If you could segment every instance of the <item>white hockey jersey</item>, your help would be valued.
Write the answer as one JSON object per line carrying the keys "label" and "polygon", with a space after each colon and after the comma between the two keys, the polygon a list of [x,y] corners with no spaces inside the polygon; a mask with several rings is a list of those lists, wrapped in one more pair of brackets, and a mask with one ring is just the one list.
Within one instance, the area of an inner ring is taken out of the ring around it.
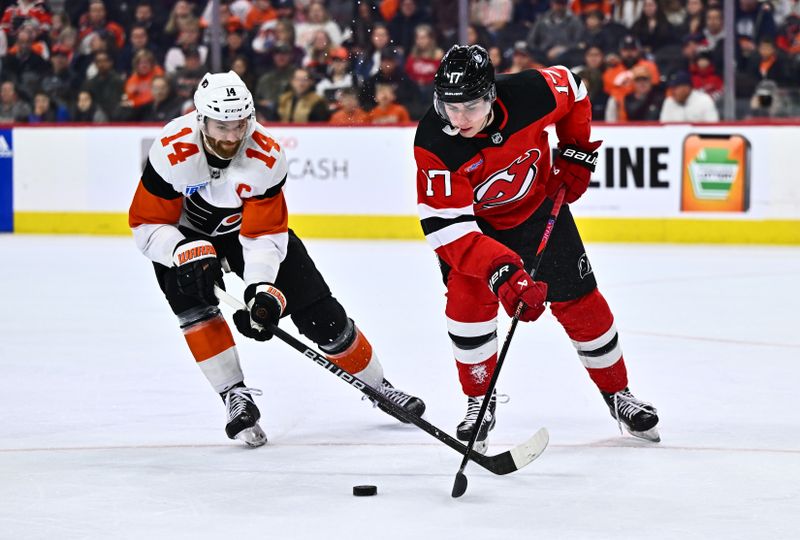
{"label": "white hockey jersey", "polygon": [[288,239],[288,211],[283,193],[287,172],[287,162],[279,145],[262,126],[253,121],[238,152],[225,169],[210,166],[204,150],[196,114],[191,112],[168,123],[151,146],[148,159],[129,211],[129,221],[137,246],[151,260],[171,267],[174,248],[187,234],[198,233],[198,237],[239,233],[245,263],[244,276],[245,283],[274,282],[280,265],[285,256]]}

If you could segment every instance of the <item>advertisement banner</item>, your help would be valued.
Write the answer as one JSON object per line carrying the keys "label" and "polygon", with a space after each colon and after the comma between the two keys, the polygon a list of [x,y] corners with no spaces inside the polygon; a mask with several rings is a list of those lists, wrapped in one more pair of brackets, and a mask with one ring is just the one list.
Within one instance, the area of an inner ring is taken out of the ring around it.
{"label": "advertisement banner", "polygon": [[684,138],[681,193],[681,210],[685,212],[747,212],[750,204],[750,142],[741,135],[723,135],[691,134]]}

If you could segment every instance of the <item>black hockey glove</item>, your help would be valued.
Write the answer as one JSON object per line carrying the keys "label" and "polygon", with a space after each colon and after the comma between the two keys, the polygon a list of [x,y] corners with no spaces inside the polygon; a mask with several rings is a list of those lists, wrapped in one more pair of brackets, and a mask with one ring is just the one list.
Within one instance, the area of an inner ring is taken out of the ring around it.
{"label": "black hockey glove", "polygon": [[213,245],[206,240],[190,239],[185,239],[178,243],[173,253],[173,261],[176,271],[178,291],[182,294],[194,297],[210,305],[218,305],[219,301],[214,291],[215,282],[222,283],[222,270]]}
{"label": "black hockey glove", "polygon": [[259,283],[249,285],[244,292],[244,297],[248,310],[241,309],[234,313],[233,319],[238,331],[242,334],[258,341],[266,341],[273,337],[272,327],[277,326],[286,306],[286,299],[279,289],[269,283]]}

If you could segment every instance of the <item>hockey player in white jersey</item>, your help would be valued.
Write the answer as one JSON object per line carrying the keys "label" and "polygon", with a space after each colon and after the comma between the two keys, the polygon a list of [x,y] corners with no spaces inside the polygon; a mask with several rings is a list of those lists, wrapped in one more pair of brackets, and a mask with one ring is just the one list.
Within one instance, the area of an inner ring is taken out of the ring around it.
{"label": "hockey player in white jersey", "polygon": [[288,211],[283,192],[287,176],[287,162],[281,147],[265,129],[255,122],[252,95],[240,78],[233,72],[204,75],[194,96],[196,110],[168,123],[152,146],[129,212],[129,221],[137,246],[153,263],[158,283],[178,321],[190,350],[205,377],[222,398],[227,408],[226,435],[254,447],[266,443],[266,437],[258,422],[261,416],[253,398],[262,392],[246,386],[233,336],[219,309],[213,285],[222,285],[222,269],[237,273],[245,282],[244,302],[249,307],[234,314],[234,323],[241,334],[260,341],[272,338],[271,326],[288,314],[301,333],[317,344],[329,359],[413,414],[421,415],[426,407],[422,400],[394,388],[383,376],[383,369],[368,340],[337,301],[300,240],[288,226]]}

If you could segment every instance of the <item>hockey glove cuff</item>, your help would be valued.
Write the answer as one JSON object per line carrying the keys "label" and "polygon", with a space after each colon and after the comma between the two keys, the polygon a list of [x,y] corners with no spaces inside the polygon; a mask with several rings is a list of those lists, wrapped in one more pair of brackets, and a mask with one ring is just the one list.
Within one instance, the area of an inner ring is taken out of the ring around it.
{"label": "hockey glove cuff", "polygon": [[213,245],[206,240],[190,239],[184,239],[177,244],[173,252],[173,264],[175,264],[178,290],[182,294],[194,297],[209,305],[218,305],[219,301],[216,296],[214,290],[215,283],[222,283],[222,270]]}
{"label": "hockey glove cuff", "polygon": [[566,186],[564,201],[571,204],[586,192],[591,178],[591,174],[595,171],[598,155],[596,151],[603,141],[588,142],[583,148],[573,145],[559,145],[560,153],[555,159],[545,189],[547,196],[554,200],[561,186]]}
{"label": "hockey glove cuff", "polygon": [[489,286],[497,296],[508,316],[513,317],[519,303],[523,302],[523,308],[519,320],[525,322],[531,322],[539,318],[545,309],[544,303],[546,299],[548,286],[545,282],[535,281],[525,270],[514,264],[504,263],[493,272],[489,280]]}
{"label": "hockey glove cuff", "polygon": [[270,283],[260,283],[247,286],[244,297],[248,310],[238,310],[233,317],[238,331],[244,335],[258,341],[265,341],[271,339],[273,335],[272,327],[277,326],[286,306],[286,299],[280,290]]}

